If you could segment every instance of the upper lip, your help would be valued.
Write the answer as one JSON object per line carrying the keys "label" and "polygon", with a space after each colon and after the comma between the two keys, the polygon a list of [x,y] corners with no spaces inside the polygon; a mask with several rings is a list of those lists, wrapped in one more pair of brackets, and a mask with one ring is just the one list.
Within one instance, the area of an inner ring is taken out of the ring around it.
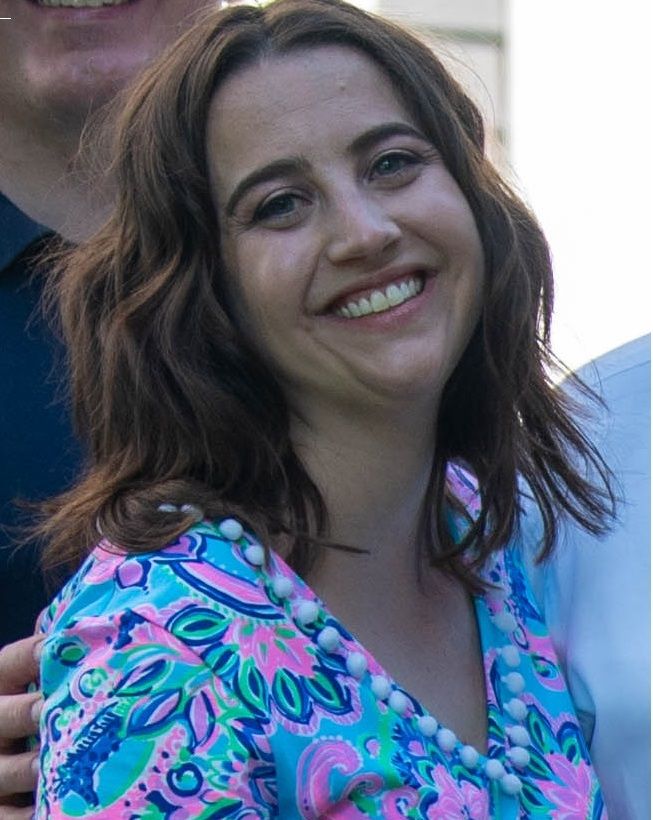
{"label": "upper lip", "polygon": [[405,278],[419,275],[426,276],[431,275],[435,272],[434,268],[426,265],[407,264],[385,268],[370,275],[356,280],[329,297],[322,312],[326,313],[350,301],[354,301],[366,293],[377,289],[382,290],[392,283]]}

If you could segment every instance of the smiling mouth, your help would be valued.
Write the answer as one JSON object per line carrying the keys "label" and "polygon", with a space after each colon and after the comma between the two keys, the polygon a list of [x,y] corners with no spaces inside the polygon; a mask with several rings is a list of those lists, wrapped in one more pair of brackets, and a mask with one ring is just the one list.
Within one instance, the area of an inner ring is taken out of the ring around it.
{"label": "smiling mouth", "polygon": [[126,5],[134,1],[132,0],[32,0],[37,6],[51,7],[74,8],[98,8],[110,6],[115,6]]}
{"label": "smiling mouth", "polygon": [[336,315],[348,319],[355,319],[374,314],[386,312],[418,296],[424,288],[424,276],[420,274],[414,274],[393,282],[383,289],[375,289],[365,295],[352,299],[332,310]]}

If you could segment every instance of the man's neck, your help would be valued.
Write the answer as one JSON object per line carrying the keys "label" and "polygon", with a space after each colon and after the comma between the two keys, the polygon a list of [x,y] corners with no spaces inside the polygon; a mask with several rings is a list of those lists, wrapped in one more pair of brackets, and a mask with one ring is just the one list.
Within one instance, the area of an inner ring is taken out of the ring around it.
{"label": "man's neck", "polygon": [[7,116],[0,123],[0,189],[13,203],[34,220],[75,241],[86,238],[99,224],[106,210],[96,180],[91,180],[90,165],[80,155],[80,138],[83,124],[58,122],[53,118],[47,126],[35,127],[33,123],[17,123]]}

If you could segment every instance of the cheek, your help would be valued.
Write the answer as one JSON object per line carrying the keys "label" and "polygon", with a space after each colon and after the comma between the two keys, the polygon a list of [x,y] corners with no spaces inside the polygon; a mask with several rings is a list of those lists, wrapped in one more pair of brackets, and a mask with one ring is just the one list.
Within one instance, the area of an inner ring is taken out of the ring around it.
{"label": "cheek", "polygon": [[449,212],[447,226],[451,240],[450,250],[452,262],[459,270],[465,281],[465,290],[469,304],[470,311],[477,315],[480,311],[485,273],[485,256],[482,243],[473,214],[465,199],[451,207]]}
{"label": "cheek", "polygon": [[275,349],[283,346],[284,339],[292,329],[297,289],[293,287],[286,260],[294,258],[279,247],[280,243],[276,241],[260,241],[256,238],[244,237],[225,250],[225,260],[229,271],[228,282],[229,300],[233,317],[238,327],[254,344],[259,351],[268,358]]}
{"label": "cheek", "polygon": [[461,266],[464,272],[463,285],[461,292],[461,302],[460,309],[467,318],[467,329],[470,333],[476,325],[482,313],[484,294],[485,268],[483,249],[478,235],[469,238],[466,250],[466,262]]}
{"label": "cheek", "polygon": [[239,296],[244,310],[251,318],[253,322],[259,323],[265,321],[274,305],[275,297],[275,283],[279,281],[276,271],[275,259],[271,256],[269,248],[257,247],[257,243],[244,243],[240,249],[235,260],[236,264],[233,269],[239,271],[235,289]]}
{"label": "cheek", "polygon": [[306,247],[300,240],[295,232],[283,231],[270,231],[263,237],[244,238],[235,249],[233,269],[240,271],[240,290],[250,311],[266,323],[273,320],[275,316],[296,316],[301,312],[306,290],[310,283],[311,256]]}
{"label": "cheek", "polygon": [[255,305],[250,304],[250,290],[257,290],[252,287],[251,266],[248,261],[248,255],[238,239],[222,234],[220,239],[221,257],[221,264],[223,272],[223,278],[220,289],[220,295],[224,303],[230,318],[240,332],[249,337],[251,336],[251,327],[256,323],[251,318]]}

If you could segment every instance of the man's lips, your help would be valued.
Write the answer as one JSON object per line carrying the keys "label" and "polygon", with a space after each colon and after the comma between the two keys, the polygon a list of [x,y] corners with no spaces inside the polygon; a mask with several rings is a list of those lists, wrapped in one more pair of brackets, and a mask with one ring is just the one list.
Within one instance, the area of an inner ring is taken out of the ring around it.
{"label": "man's lips", "polygon": [[78,11],[85,12],[100,12],[134,4],[137,0],[28,0],[29,4],[48,11],[74,12]]}

